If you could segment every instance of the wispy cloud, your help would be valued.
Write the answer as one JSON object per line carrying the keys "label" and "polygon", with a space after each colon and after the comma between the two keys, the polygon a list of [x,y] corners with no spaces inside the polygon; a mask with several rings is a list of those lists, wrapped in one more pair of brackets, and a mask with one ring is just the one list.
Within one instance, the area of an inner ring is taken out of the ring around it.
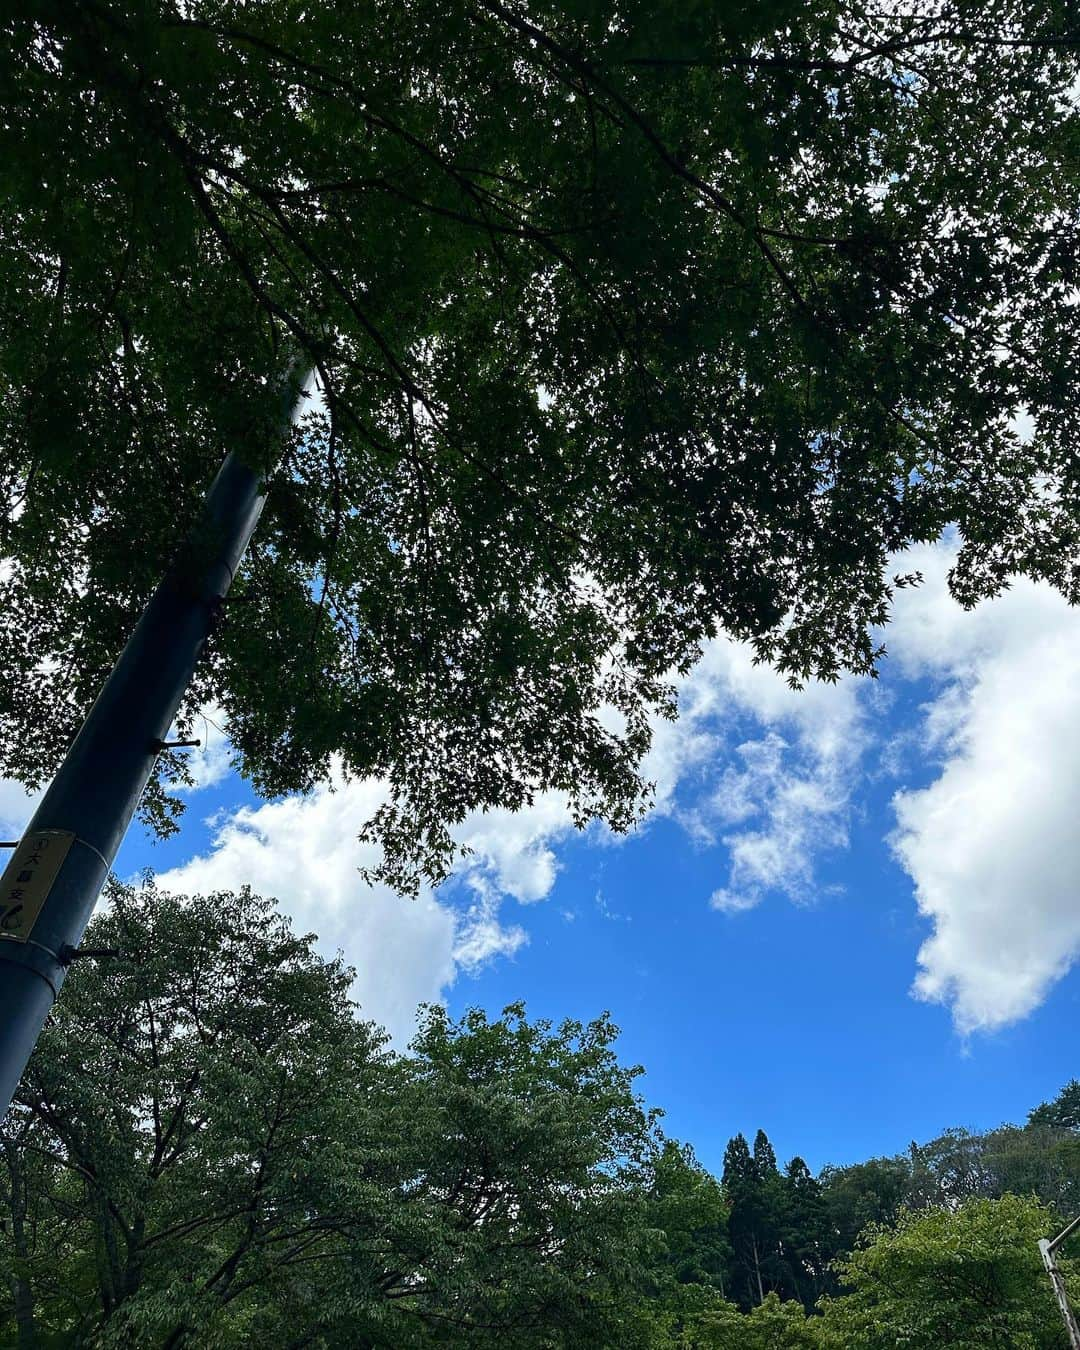
{"label": "wispy cloud", "polygon": [[660,806],[703,844],[723,843],[728,861],[725,875],[709,901],[715,908],[731,914],[751,909],[772,893],[805,904],[820,893],[815,870],[822,855],[846,845],[853,794],[860,780],[860,763],[872,736],[856,680],[844,680],[834,685],[815,683],[794,692],[774,670],[755,664],[748,646],[719,638],[708,646],[702,661],[680,690],[682,717],[659,747],[662,762],[676,766],[660,797]]}

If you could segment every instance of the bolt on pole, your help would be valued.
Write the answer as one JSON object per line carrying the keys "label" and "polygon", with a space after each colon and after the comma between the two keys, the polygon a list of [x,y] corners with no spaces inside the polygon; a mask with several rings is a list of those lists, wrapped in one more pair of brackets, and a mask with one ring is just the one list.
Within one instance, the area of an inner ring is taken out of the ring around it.
{"label": "bolt on pole", "polygon": [[1040,1239],[1037,1244],[1052,1285],[1065,1325],[1071,1350],[1080,1350],[1080,1329],[1068,1300],[1063,1277],[1056,1263],[1055,1254],[1057,1249],[1080,1225],[1079,1215],[1055,1239]]}
{"label": "bolt on pole", "polygon": [[[262,475],[231,450],[211,484],[198,522],[155,591],[0,878],[0,1118],[6,1112],[38,1036],[56,997],[163,744],[264,505]],[[299,418],[313,383],[313,373],[302,379],[302,369],[294,362],[284,379],[280,419],[282,433]]]}

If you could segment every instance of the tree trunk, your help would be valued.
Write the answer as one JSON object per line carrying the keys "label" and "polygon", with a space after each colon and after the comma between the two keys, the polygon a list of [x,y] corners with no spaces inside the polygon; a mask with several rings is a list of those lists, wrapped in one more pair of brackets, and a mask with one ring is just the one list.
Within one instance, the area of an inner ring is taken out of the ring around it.
{"label": "tree trunk", "polygon": [[11,1231],[15,1255],[24,1268],[11,1273],[9,1279],[13,1299],[17,1333],[17,1350],[34,1350],[36,1338],[33,1291],[24,1271],[29,1258],[25,1224],[27,1207],[26,1181],[16,1146],[5,1137],[3,1146],[10,1177],[10,1197]]}

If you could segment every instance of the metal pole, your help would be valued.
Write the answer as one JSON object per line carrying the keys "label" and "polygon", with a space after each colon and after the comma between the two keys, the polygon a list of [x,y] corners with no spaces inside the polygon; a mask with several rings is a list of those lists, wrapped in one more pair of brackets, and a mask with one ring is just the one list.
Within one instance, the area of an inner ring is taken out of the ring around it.
{"label": "metal pole", "polygon": [[1055,1251],[1080,1225],[1079,1215],[1053,1240],[1039,1239],[1038,1246],[1064,1320],[1071,1350],[1080,1350],[1080,1331],[1074,1314],[1069,1304],[1063,1278],[1055,1260]]}
{"label": "metal pole", "polygon": [[[60,987],[218,613],[265,503],[259,473],[230,451],[216,475],[195,528],[154,593],[0,878],[0,1118],[6,1112],[23,1070]],[[286,375],[281,418],[283,428],[298,418],[312,382],[311,374],[301,383],[295,363]]]}

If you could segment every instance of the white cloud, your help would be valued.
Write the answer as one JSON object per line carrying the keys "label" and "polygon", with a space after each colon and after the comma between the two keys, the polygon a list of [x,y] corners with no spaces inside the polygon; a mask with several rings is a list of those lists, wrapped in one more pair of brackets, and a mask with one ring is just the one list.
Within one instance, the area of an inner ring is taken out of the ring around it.
{"label": "white cloud", "polygon": [[476,898],[464,917],[457,925],[457,939],[452,953],[456,966],[470,972],[480,969],[493,958],[511,956],[527,942],[527,933],[519,926],[505,927],[498,918],[500,895],[483,877],[472,876],[468,883]]}
{"label": "white cloud", "polygon": [[385,887],[366,885],[357,869],[375,860],[372,850],[356,841],[358,827],[377,807],[382,796],[377,783],[361,782],[316,789],[312,794],[239,810],[219,823],[211,851],[158,877],[161,887],[183,892],[207,892],[250,884],[256,892],[277,898],[301,931],[315,931],[327,956],[340,948],[357,972],[354,993],[366,1014],[383,1023],[399,1042],[409,1038],[419,1002],[438,1000],[461,968],[474,969],[490,956],[515,950],[524,936],[501,929],[491,908],[482,898],[462,915],[427,893],[415,901],[404,900]]}
{"label": "white cloud", "polygon": [[[493,958],[512,956],[528,939],[522,927],[500,922],[499,901],[506,894],[528,903],[549,893],[557,871],[551,841],[572,827],[564,808],[554,796],[542,796],[531,810],[514,815],[498,812],[466,821],[458,834],[473,851],[458,868],[458,882],[441,899],[425,891],[417,901],[405,900],[386,887],[367,885],[358,869],[375,861],[374,849],[357,841],[358,826],[381,804],[381,785],[371,781],[343,783],[339,780],[308,795],[241,809],[218,818],[210,851],[158,877],[160,887],[193,894],[249,884],[256,892],[276,898],[302,931],[315,931],[325,955],[341,950],[357,971],[354,993],[366,1014],[384,1024],[399,1043],[410,1035],[418,1003],[438,1000],[461,971],[473,972]],[[454,894],[468,894],[468,904],[454,904]]]}
{"label": "white cloud", "polygon": [[797,903],[808,903],[818,892],[814,867],[820,853],[846,845],[852,794],[869,736],[857,680],[848,679],[832,685],[815,682],[796,692],[771,668],[754,664],[749,647],[726,639],[716,639],[707,647],[701,662],[680,689],[681,722],[661,729],[650,767],[658,778],[658,807],[678,819],[701,843],[723,842],[730,858],[726,879],[709,900],[716,909],[735,914],[753,907],[770,893],[778,893]]}
{"label": "white cloud", "polygon": [[847,844],[847,817],[853,776],[848,775],[849,756],[812,758],[804,768],[798,768],[799,750],[774,732],[760,740],[748,742],[737,748],[745,764],[741,770],[729,769],[710,803],[722,818],[737,821],[743,828],[723,835],[730,854],[729,882],[710,897],[713,907],[726,912],[739,912],[754,906],[768,891],[776,891],[801,904],[812,900],[816,892],[814,865],[820,852]]}
{"label": "white cloud", "polygon": [[179,786],[177,790],[182,794],[188,794],[214,786],[223,781],[232,770],[233,748],[228,738],[226,715],[219,705],[211,704],[206,706],[195,720],[193,735],[201,740],[200,746],[186,752],[188,756],[186,763],[194,781],[191,786]]}
{"label": "white cloud", "polygon": [[939,691],[925,710],[925,743],[941,757],[940,774],[926,787],[896,793],[893,851],[914,882],[918,908],[934,927],[921,949],[914,991],[918,997],[948,1005],[961,1032],[995,1029],[1029,1014],[1080,954],[1080,833],[1076,826],[1076,804],[1080,796],[1080,617],[1051,588],[1022,581],[1001,597],[966,613],[949,597],[944,577],[954,552],[942,544],[905,554],[904,566],[924,571],[926,586],[901,596],[889,638],[894,657],[908,677],[930,676]]}
{"label": "white cloud", "polygon": [[553,845],[575,830],[565,796],[554,792],[539,793],[532,805],[518,812],[499,810],[473,814],[454,832],[457,839],[473,852],[460,869],[476,880],[483,877],[486,894],[502,893],[526,904],[547,898],[555,882],[558,864]]}

